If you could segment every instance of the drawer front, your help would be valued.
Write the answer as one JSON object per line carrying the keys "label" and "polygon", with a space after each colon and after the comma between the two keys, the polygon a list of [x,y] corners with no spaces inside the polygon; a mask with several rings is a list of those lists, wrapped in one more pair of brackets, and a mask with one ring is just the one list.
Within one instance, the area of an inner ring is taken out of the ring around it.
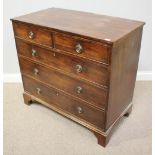
{"label": "drawer front", "polygon": [[89,106],[82,102],[77,100],[73,99],[66,95],[61,92],[59,92],[56,90],[52,88],[50,88],[35,80],[32,80],[32,79],[25,76],[23,76],[24,89],[31,94],[40,99],[46,102],[63,110],[75,116],[83,119],[88,122],[89,122],[94,125],[103,129],[104,127],[104,111],[101,111]]}
{"label": "drawer front", "polygon": [[19,23],[13,23],[15,36],[25,39],[29,41],[35,42],[46,46],[50,46],[51,48],[52,44],[52,36],[51,32],[50,32],[38,27],[25,24]]}
{"label": "drawer front", "polygon": [[89,40],[79,38],[75,37],[73,37],[69,35],[58,33],[54,33],[54,44],[55,48],[69,52],[75,54],[79,56],[88,58],[90,59],[99,61],[105,63],[105,64],[109,64],[110,51],[110,47],[106,44]]}
{"label": "drawer front", "polygon": [[19,54],[27,57],[33,60],[50,65],[55,68],[61,69],[63,71],[70,73],[74,75],[79,76],[79,78],[83,78],[92,82],[94,82],[99,84],[103,86],[108,86],[108,68],[101,64],[89,61],[90,60],[85,60],[77,58],[60,53],[49,50],[33,45],[26,43],[19,39],[16,39],[16,41],[18,52]]}
{"label": "drawer front", "polygon": [[34,78],[44,82],[52,86],[67,92],[68,93],[75,96],[80,98],[97,106],[99,106],[103,109],[106,102],[107,95],[107,91],[103,89],[96,87],[92,85],[88,85],[88,84],[79,80],[77,80],[57,71],[50,68],[45,67],[41,65],[27,60],[20,57],[20,60],[19,58],[22,73],[26,74]]}

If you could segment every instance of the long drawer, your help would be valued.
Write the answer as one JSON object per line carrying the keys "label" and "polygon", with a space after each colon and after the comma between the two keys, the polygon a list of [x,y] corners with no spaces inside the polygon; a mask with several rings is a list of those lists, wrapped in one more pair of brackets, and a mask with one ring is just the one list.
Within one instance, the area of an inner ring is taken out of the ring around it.
{"label": "long drawer", "polygon": [[99,106],[100,108],[104,108],[105,103],[106,105],[107,97],[107,89],[103,89],[89,84],[77,79],[71,77],[57,71],[51,68],[46,67],[38,63],[30,61],[22,57],[19,57],[19,59],[21,70],[22,73],[30,76],[34,78],[44,82],[52,86],[62,90],[68,93],[84,100],[91,103],[96,106]]}
{"label": "long drawer", "polygon": [[82,119],[94,125],[103,129],[104,127],[104,111],[101,111],[92,107],[91,107],[84,103],[75,99],[69,97],[61,92],[47,86],[46,86],[43,84],[25,76],[23,76],[24,89],[32,95],[33,95],[38,98],[61,109],[64,111]]}
{"label": "long drawer", "polygon": [[22,55],[36,61],[38,61],[42,63],[47,64],[53,67],[72,74],[78,76],[79,78],[83,78],[90,81],[101,85],[107,87],[108,85],[108,75],[109,77],[108,69],[107,67],[99,63],[96,63],[92,61],[86,60],[88,59],[82,59],[68,55],[63,54],[58,52],[53,52],[55,51],[45,49],[35,45],[24,42],[20,39],[17,39],[16,37],[16,43],[18,51],[18,54]]}

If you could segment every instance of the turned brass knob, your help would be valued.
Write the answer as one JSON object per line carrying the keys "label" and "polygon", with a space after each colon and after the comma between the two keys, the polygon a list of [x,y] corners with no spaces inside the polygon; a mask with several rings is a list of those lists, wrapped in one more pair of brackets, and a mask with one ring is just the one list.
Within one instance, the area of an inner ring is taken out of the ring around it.
{"label": "turned brass knob", "polygon": [[78,113],[81,114],[83,113],[83,109],[80,107],[78,107],[76,108]]}
{"label": "turned brass knob", "polygon": [[34,39],[35,34],[31,31],[30,31],[28,35],[28,36],[30,39]]}
{"label": "turned brass knob", "polygon": [[82,66],[78,64],[77,66],[76,64],[76,70],[78,73],[82,72],[83,68]]}
{"label": "turned brass knob", "polygon": [[82,53],[83,48],[81,44],[78,43],[75,47],[75,51],[79,54]]}
{"label": "turned brass knob", "polygon": [[77,88],[77,93],[80,94],[82,92],[83,88],[79,86]]}
{"label": "turned brass knob", "polygon": [[34,74],[37,75],[39,74],[39,70],[36,68],[34,68]]}
{"label": "turned brass knob", "polygon": [[37,52],[35,49],[32,49],[32,55],[33,57],[36,56]]}
{"label": "turned brass knob", "polygon": [[37,90],[37,94],[41,94],[41,89],[40,88],[36,88]]}

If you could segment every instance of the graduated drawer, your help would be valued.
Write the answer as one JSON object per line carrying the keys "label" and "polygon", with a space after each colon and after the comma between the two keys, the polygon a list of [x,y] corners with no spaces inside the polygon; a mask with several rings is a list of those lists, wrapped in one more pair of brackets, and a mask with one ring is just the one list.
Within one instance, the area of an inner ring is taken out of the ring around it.
{"label": "graduated drawer", "polygon": [[39,27],[30,25],[29,24],[25,24],[17,22],[13,22],[13,24],[15,36],[19,37],[23,39],[25,39],[29,41],[35,42],[46,46],[50,46],[51,48],[52,44],[52,36],[51,32]]}
{"label": "graduated drawer", "polygon": [[65,34],[59,33],[54,33],[54,45],[56,49],[58,49],[72,53],[77,55],[83,57],[94,60],[99,61],[106,64],[109,64],[110,56],[110,46],[104,43],[94,41],[78,37]]}
{"label": "graduated drawer", "polygon": [[35,45],[29,44],[24,42],[20,39],[16,39],[16,41],[18,52],[19,54],[29,58],[33,60],[38,61],[42,63],[47,64],[53,67],[72,74],[73,75],[75,75],[81,78],[83,78],[89,81],[97,83],[103,86],[107,86],[108,84],[108,70],[107,66],[101,65],[103,64],[93,62],[88,60],[80,59],[80,58],[67,55],[42,48]]}
{"label": "graduated drawer", "polygon": [[76,99],[74,99],[61,92],[54,89],[32,79],[25,76],[23,76],[24,89],[32,95],[62,110],[66,112],[84,120],[88,122],[89,123],[94,124],[94,125],[103,129],[104,127],[104,111],[99,110],[93,107],[89,106],[83,102],[80,101]]}
{"label": "graduated drawer", "polygon": [[26,58],[19,57],[19,59],[21,70],[22,73],[30,76],[41,81],[59,89],[60,89],[68,93],[84,100],[94,105],[104,108],[104,106],[106,102],[107,94],[107,90],[103,89],[100,88],[93,85],[88,84],[84,82],[66,75],[55,70],[51,68],[46,67],[37,63],[24,59]]}

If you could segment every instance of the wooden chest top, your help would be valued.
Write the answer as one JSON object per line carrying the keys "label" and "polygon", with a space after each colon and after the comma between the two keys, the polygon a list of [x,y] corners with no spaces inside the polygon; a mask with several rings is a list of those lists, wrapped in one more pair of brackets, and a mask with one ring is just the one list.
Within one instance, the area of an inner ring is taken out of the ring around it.
{"label": "wooden chest top", "polygon": [[49,8],[49,9],[44,10],[18,17],[13,19],[15,21],[19,21],[28,23],[48,28],[62,31],[66,31],[70,33],[77,34],[87,37],[105,41],[106,42],[112,43],[118,40],[137,28],[145,24],[142,22],[131,20],[114,17],[107,16],[103,15],[98,15],[93,13],[89,13],[77,11],[68,10],[64,9],[53,8]]}

